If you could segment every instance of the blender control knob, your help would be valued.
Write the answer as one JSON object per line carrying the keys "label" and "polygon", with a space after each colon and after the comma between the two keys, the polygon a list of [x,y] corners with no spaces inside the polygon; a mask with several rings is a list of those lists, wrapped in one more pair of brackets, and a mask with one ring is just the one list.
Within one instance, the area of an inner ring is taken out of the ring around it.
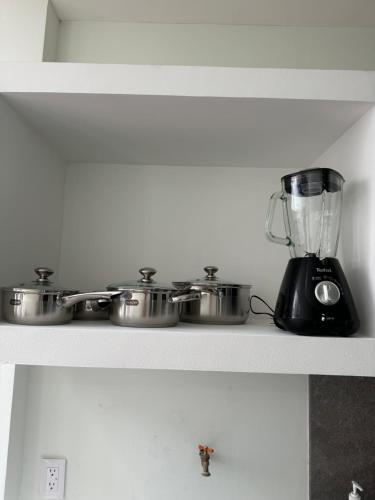
{"label": "blender control knob", "polygon": [[316,285],[315,290],[315,296],[318,301],[322,304],[327,306],[336,304],[340,298],[340,291],[337,285],[330,281],[322,281]]}

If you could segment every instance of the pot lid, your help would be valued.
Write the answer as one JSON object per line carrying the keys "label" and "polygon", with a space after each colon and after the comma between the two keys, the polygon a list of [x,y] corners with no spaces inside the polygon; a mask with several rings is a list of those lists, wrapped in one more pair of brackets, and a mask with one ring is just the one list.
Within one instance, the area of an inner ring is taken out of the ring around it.
{"label": "pot lid", "polygon": [[142,277],[138,280],[136,280],[118,283],[114,283],[107,286],[107,290],[111,291],[116,290],[131,290],[135,291],[138,290],[142,291],[146,290],[157,291],[169,291],[176,290],[176,287],[171,283],[162,283],[158,282],[151,277],[157,273],[156,269],[149,267],[145,267],[138,270]]}
{"label": "pot lid", "polygon": [[191,286],[204,286],[226,288],[224,287],[237,288],[250,288],[252,285],[240,284],[236,283],[225,280],[223,280],[216,276],[217,271],[218,272],[219,268],[215,266],[207,266],[203,268],[206,273],[205,277],[179,282],[174,282],[174,285],[178,288],[185,288]]}
{"label": "pot lid", "polygon": [[34,269],[35,273],[39,276],[36,280],[29,282],[20,283],[14,286],[7,287],[3,287],[2,290],[7,291],[21,292],[38,293],[48,293],[52,294],[56,293],[71,294],[78,292],[75,290],[68,290],[53,283],[53,282],[48,279],[55,272],[49,268],[45,267],[39,267]]}

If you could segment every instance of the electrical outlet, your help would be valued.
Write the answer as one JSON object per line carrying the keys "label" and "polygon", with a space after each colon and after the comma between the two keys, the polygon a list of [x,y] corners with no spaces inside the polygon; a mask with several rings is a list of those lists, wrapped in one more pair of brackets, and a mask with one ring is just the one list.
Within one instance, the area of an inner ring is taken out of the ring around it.
{"label": "electrical outlet", "polygon": [[47,467],[46,476],[46,483],[45,488],[48,493],[52,493],[55,494],[58,492],[59,486],[59,467]]}
{"label": "electrical outlet", "polygon": [[42,458],[40,466],[40,491],[42,498],[49,499],[60,500],[64,498],[65,480],[65,472],[66,460],[62,459]]}

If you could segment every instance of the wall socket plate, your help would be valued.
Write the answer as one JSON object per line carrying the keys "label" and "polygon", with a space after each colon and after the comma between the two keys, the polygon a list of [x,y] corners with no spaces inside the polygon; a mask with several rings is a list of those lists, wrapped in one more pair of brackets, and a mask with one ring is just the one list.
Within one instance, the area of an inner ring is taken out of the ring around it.
{"label": "wall socket plate", "polygon": [[65,483],[65,479],[66,459],[42,458],[40,462],[40,493],[43,499],[60,500],[64,499]]}

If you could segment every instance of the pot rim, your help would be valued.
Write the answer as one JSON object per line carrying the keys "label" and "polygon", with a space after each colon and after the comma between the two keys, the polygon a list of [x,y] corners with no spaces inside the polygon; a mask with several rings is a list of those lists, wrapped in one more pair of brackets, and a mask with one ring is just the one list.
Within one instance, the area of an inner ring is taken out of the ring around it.
{"label": "pot rim", "polygon": [[47,288],[43,289],[44,288],[36,289],[38,288],[31,289],[33,288],[11,287],[2,287],[1,289],[3,292],[18,293],[32,294],[41,295],[53,295],[60,296],[76,294],[80,292],[77,290],[51,290]]}
{"label": "pot rim", "polygon": [[161,293],[159,292],[168,293],[179,292],[180,290],[175,287],[173,288],[169,288],[165,286],[161,285],[162,286],[155,285],[151,287],[141,286],[137,286],[134,282],[134,285],[129,284],[127,285],[119,283],[117,284],[111,284],[106,287],[107,291],[117,291],[121,292],[121,291],[133,293]]}
{"label": "pot rim", "polygon": [[240,284],[218,283],[214,281],[199,282],[189,281],[184,282],[174,282],[174,284],[179,290],[188,289],[193,287],[208,291],[212,290],[213,288],[218,289],[246,289],[250,290],[254,285]]}

